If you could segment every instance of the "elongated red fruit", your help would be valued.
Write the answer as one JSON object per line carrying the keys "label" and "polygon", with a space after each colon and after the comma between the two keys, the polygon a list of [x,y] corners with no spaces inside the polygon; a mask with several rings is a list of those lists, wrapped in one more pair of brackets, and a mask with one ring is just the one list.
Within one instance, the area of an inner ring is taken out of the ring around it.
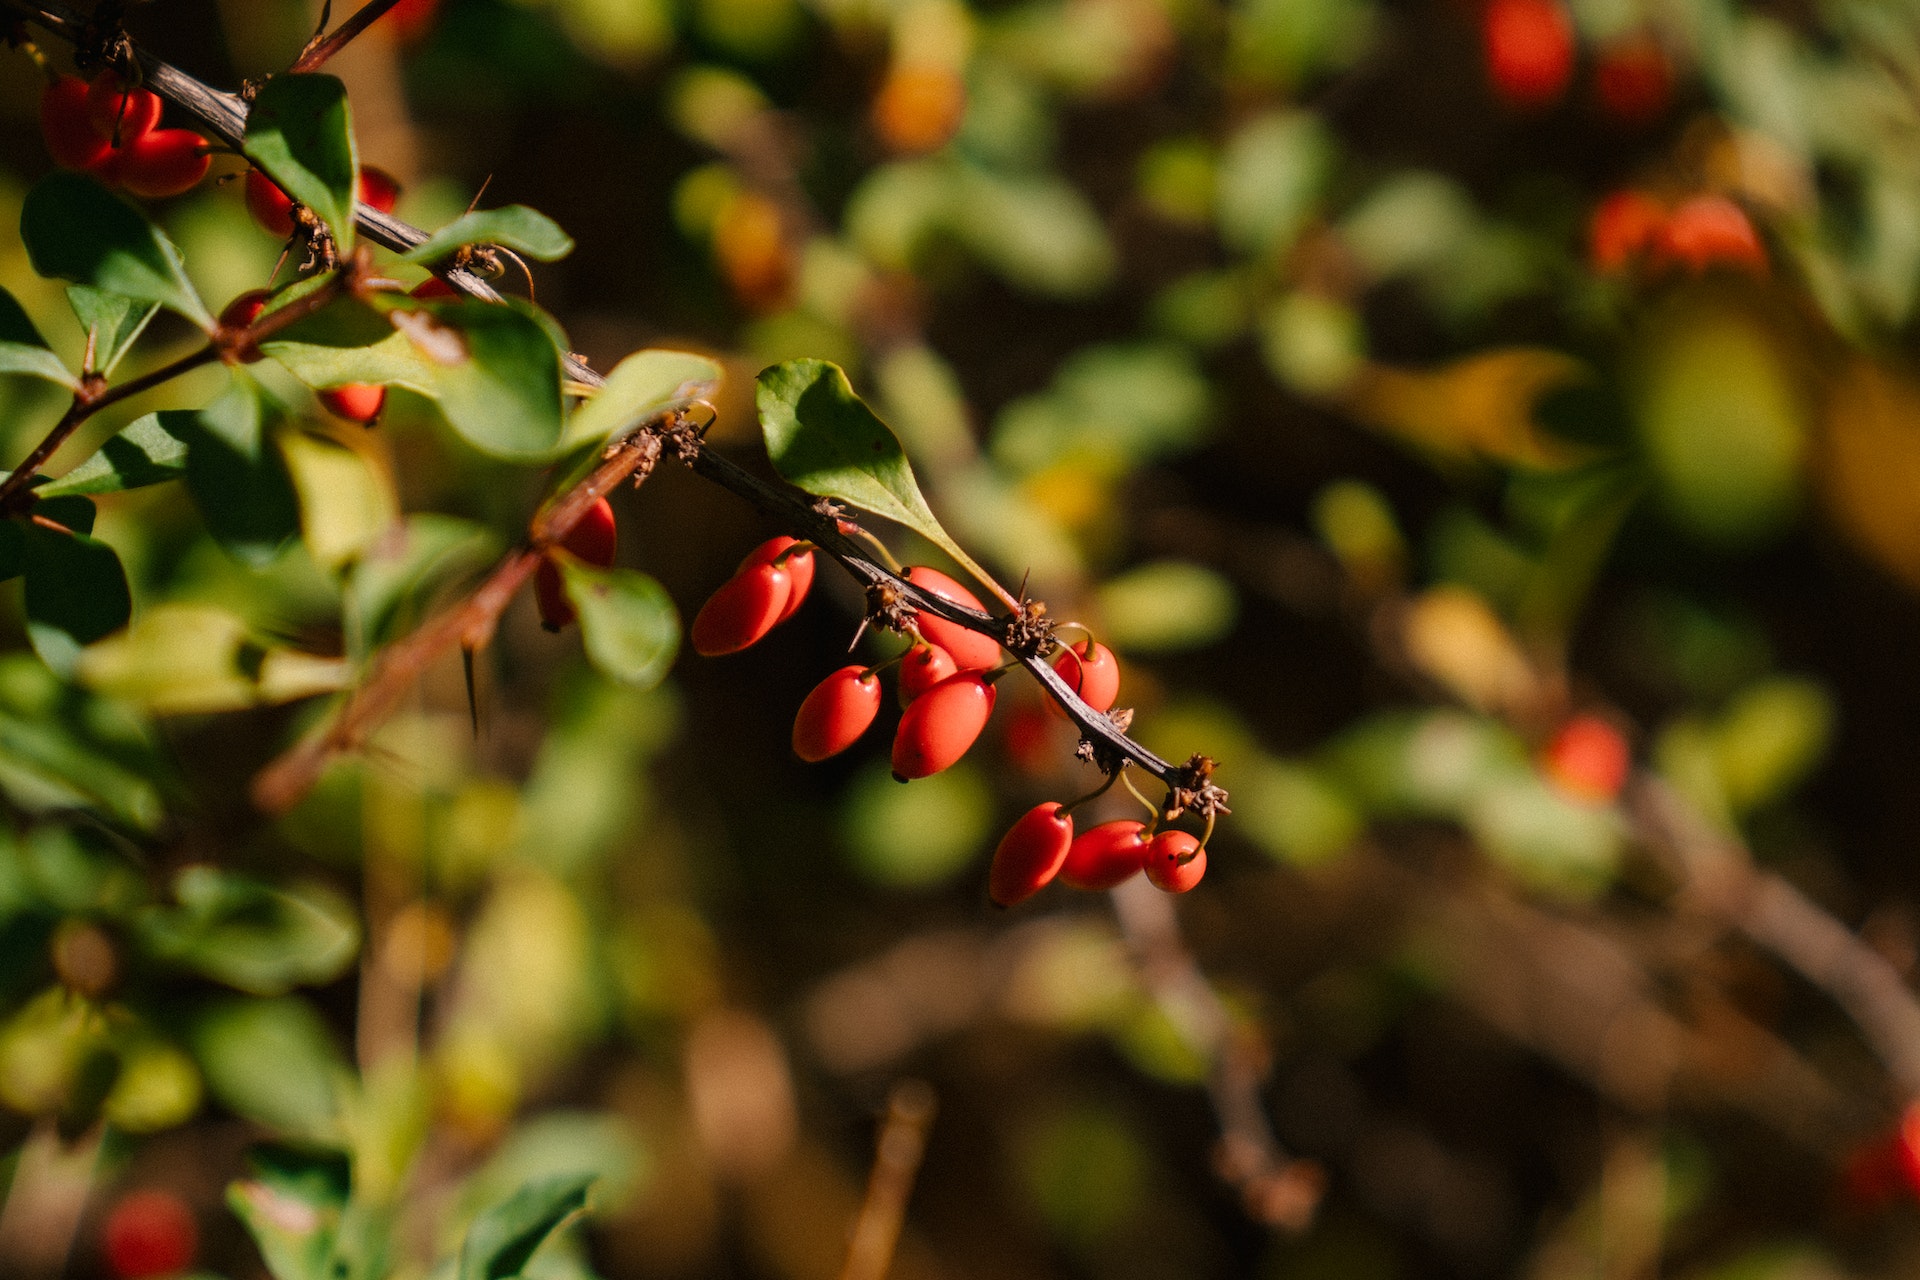
{"label": "elongated red fruit", "polygon": [[[611,566],[617,553],[617,531],[613,510],[605,497],[595,500],[559,545],[584,562],[599,568]],[[572,623],[577,614],[565,591],[564,577],[557,563],[550,557],[542,560],[536,571],[535,584],[536,601],[542,625],[546,630],[558,632]]]}
{"label": "elongated red fruit", "polygon": [[125,147],[157,127],[162,113],[162,102],[158,96],[143,88],[126,88],[117,72],[110,69],[98,73],[87,88],[86,105],[88,123],[97,135],[110,141],[117,139]]}
{"label": "elongated red fruit", "polygon": [[285,239],[293,234],[292,200],[269,178],[257,169],[249,169],[245,181],[245,196],[247,207],[258,224],[276,238]]}
{"label": "elongated red fruit", "polygon": [[[1079,648],[1063,647],[1050,664],[1093,710],[1104,712],[1111,708],[1117,696],[1120,679],[1118,661],[1107,647],[1089,638]],[[1067,715],[1050,697],[1047,701],[1048,708],[1063,719]]]}
{"label": "elongated red fruit", "polygon": [[1048,801],[1032,809],[1012,826],[996,847],[989,874],[989,897],[998,906],[1009,907],[1027,899],[1046,886],[1060,871],[1075,837],[1072,816],[1063,812],[1060,803]]}
{"label": "elongated red fruit", "polygon": [[719,656],[740,651],[759,641],[779,622],[791,591],[791,577],[783,566],[759,563],[742,570],[713,593],[696,617],[690,632],[695,651],[704,656]]}
{"label": "elongated red fruit", "polygon": [[914,646],[900,664],[900,688],[905,701],[910,702],[958,672],[958,668],[951,656],[939,646],[922,643]]}
{"label": "elongated red fruit", "polygon": [[811,691],[798,710],[792,732],[792,749],[800,759],[816,763],[848,749],[866,732],[877,716],[881,698],[880,680],[863,667],[855,663],[835,671]]}
{"label": "elongated red fruit", "polygon": [[193,1264],[197,1250],[197,1224],[189,1207],[172,1192],[147,1188],[124,1195],[108,1213],[102,1232],[103,1251],[110,1271],[123,1280],[141,1280],[178,1274]]}
{"label": "elongated red fruit", "polygon": [[187,129],[168,128],[152,130],[126,144],[117,154],[114,171],[117,181],[133,194],[150,199],[167,198],[185,193],[204,179],[211,165],[211,153],[207,143],[199,134]]}
{"label": "elongated red fruit", "polygon": [[937,773],[957,762],[977,739],[989,719],[995,700],[995,689],[976,672],[964,670],[924,693],[906,708],[896,733],[892,751],[892,772],[896,779],[904,781]]}
{"label": "elongated red fruit", "polygon": [[757,547],[742,560],[740,568],[745,569],[753,565],[779,563],[788,571],[790,581],[788,602],[775,624],[784,623],[797,612],[810,590],[814,575],[815,563],[812,548],[808,546],[796,552],[791,549],[802,545],[798,540],[782,535],[768,540]]}
{"label": "elongated red fruit", "polygon": [[1144,862],[1147,879],[1157,887],[1169,893],[1184,893],[1196,886],[1205,875],[1207,855],[1195,837],[1183,831],[1169,830],[1158,833],[1149,844]]}
{"label": "elongated red fruit", "polygon": [[1497,96],[1508,106],[1517,109],[1537,109],[1551,104],[1561,96],[1572,75],[1575,51],[1575,35],[1571,18],[1559,0],[1491,0],[1482,16],[1482,38],[1489,76]]}
{"label": "elongated red fruit", "polygon": [[436,276],[424,281],[411,290],[410,296],[423,300],[438,300],[459,298],[460,294],[443,280]]}
{"label": "elongated red fruit", "polygon": [[110,142],[93,129],[88,118],[87,103],[89,92],[87,84],[75,77],[62,76],[43,89],[40,106],[40,123],[48,151],[59,166],[73,170],[88,170],[108,159],[111,148]]}
{"label": "elongated red fruit", "polygon": [[362,166],[359,172],[358,200],[382,213],[391,213],[396,205],[401,190],[397,179],[383,169],[371,166]]}
{"label": "elongated red fruit", "polygon": [[384,406],[387,390],[383,385],[354,383],[319,391],[318,397],[324,407],[335,416],[370,427],[376,423]]}
{"label": "elongated red fruit", "polygon": [[1716,265],[1726,265],[1764,276],[1768,267],[1768,253],[1746,212],[1731,200],[1719,195],[1699,195],[1686,200],[1671,213],[1652,246],[1657,260],[1681,265],[1697,275]]}
{"label": "elongated red fruit", "polygon": [[[998,664],[1001,652],[999,644],[991,638],[924,612],[918,616],[917,624],[924,639],[947,650],[961,670],[985,670]],[[971,592],[947,575],[925,565],[908,568],[905,579],[918,588],[953,603],[985,613],[980,600]]]}
{"label": "elongated red fruit", "polygon": [[1589,260],[1594,270],[1601,274],[1617,273],[1650,248],[1664,228],[1669,212],[1659,199],[1643,191],[1629,188],[1610,193],[1595,209],[1589,222]]}
{"label": "elongated red fruit", "polygon": [[1089,891],[1111,889],[1142,870],[1149,846],[1142,822],[1131,820],[1120,820],[1100,824],[1079,835],[1073,841],[1058,875],[1061,880],[1072,887]]}

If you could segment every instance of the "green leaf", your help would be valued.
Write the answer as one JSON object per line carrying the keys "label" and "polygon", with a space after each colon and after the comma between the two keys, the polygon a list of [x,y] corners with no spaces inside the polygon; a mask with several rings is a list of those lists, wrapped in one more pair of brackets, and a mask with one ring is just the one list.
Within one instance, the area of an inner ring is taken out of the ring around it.
{"label": "green leaf", "polygon": [[428,239],[403,255],[406,260],[423,264],[430,264],[453,253],[463,245],[493,244],[539,261],[554,261],[572,252],[575,243],[560,227],[544,214],[523,205],[512,206],[468,213],[430,235]]}
{"label": "green leaf", "polygon": [[166,482],[186,475],[188,449],[184,442],[167,431],[156,412],[138,419],[102,444],[99,450],[61,477],[36,490],[42,499],[58,496],[116,492]]}
{"label": "green leaf", "polygon": [[1167,560],[1142,565],[1104,584],[1098,594],[1101,612],[1108,622],[1108,642],[1121,652],[1164,652],[1201,647],[1220,639],[1231,629],[1238,609],[1232,586],[1215,571],[1196,564]]}
{"label": "green leaf", "polygon": [[39,182],[26,197],[21,218],[21,235],[34,270],[43,276],[61,278],[142,303],[158,304],[175,311],[208,331],[216,323],[187,278],[178,248],[138,210],[114,196],[89,175],[58,171]]}
{"label": "green leaf", "polygon": [[510,1280],[521,1275],[534,1252],[567,1219],[584,1208],[594,1174],[565,1174],[530,1183],[504,1202],[481,1213],[469,1228],[460,1253],[458,1280]]}
{"label": "green leaf", "polygon": [[186,482],[213,538],[233,557],[256,568],[267,564],[299,531],[299,506],[284,461],[267,434],[259,391],[246,380],[237,380],[230,391],[205,409],[160,411],[160,426],[188,446]]}
{"label": "green leaf", "polygon": [[574,411],[567,425],[565,440],[569,448],[608,441],[678,399],[713,394],[722,376],[722,366],[707,357],[671,350],[644,350],[628,356],[616,366],[601,389]]}
{"label": "green leaf", "polygon": [[29,637],[35,651],[50,668],[64,675],[71,671],[83,647],[112,633],[126,623],[132,610],[129,591],[123,568],[112,548],[82,533],[59,533],[33,524],[25,527],[25,604]]}
{"label": "green leaf", "polygon": [[138,921],[140,941],[157,956],[253,995],[280,995],[299,985],[320,985],[340,975],[358,953],[360,933],[353,909],[336,894],[313,885],[284,891],[202,863],[181,871],[174,884],[177,906],[152,908]]}
{"label": "green leaf", "polygon": [[157,303],[140,301],[80,284],[71,284],[66,291],[70,304],[83,330],[94,337],[94,371],[103,374],[110,373],[159,310]]}
{"label": "green leaf", "polygon": [[350,1197],[351,1167],[346,1153],[326,1149],[263,1145],[248,1152],[253,1176],[228,1185],[227,1204],[248,1229],[270,1273],[278,1280],[328,1280],[338,1225]]}
{"label": "green leaf", "polygon": [[501,305],[468,299],[393,313],[393,321],[432,366],[432,389],[449,423],[471,445],[490,456],[519,461],[544,460],[560,441],[563,427],[559,353],[546,327],[529,305],[512,299]]}
{"label": "green leaf", "polygon": [[793,360],[764,370],[758,377],[757,404],[769,456],[781,476],[805,491],[887,518],[920,533],[977,574],[972,561],[943,528],[924,500],[902,447],[890,430],[854,392],[842,368],[820,360]]}
{"label": "green leaf", "polygon": [[405,622],[410,602],[416,615],[438,587],[486,565],[499,554],[499,540],[482,524],[430,512],[407,516],[398,534],[377,542],[350,572],[345,594],[348,653],[358,658],[397,632]]}
{"label": "green leaf", "polygon": [[0,289],[0,374],[17,374],[41,378],[70,388],[77,385],[77,380],[48,346],[16,299],[4,289]]}
{"label": "green leaf", "polygon": [[578,613],[585,651],[596,668],[613,680],[644,689],[658,684],[670,667],[678,647],[680,628],[677,612],[667,591],[655,579],[631,569],[594,569],[569,556],[558,557],[568,596]]}
{"label": "green leaf", "polygon": [[[388,314],[356,298],[342,297],[260,345],[262,351],[311,387],[322,388],[357,382],[404,386],[423,395],[433,395],[436,380],[434,363],[397,328]],[[325,283],[317,280],[284,290],[267,309],[271,312]]]}
{"label": "green leaf", "polygon": [[263,999],[237,997],[210,1008],[194,1029],[193,1047],[212,1094],[237,1115],[290,1135],[319,1137],[329,1131],[336,1112],[336,1084],[351,1074],[322,1016],[304,999],[295,995]]}
{"label": "green leaf", "polygon": [[26,545],[25,527],[15,520],[0,520],[0,582],[7,581],[23,572],[25,567]]}
{"label": "green leaf", "polygon": [[274,77],[260,90],[247,119],[246,155],[294,200],[307,206],[332,232],[337,250],[344,255],[353,245],[355,200],[358,186],[358,162],[345,86],[335,77],[318,74],[288,74]]}

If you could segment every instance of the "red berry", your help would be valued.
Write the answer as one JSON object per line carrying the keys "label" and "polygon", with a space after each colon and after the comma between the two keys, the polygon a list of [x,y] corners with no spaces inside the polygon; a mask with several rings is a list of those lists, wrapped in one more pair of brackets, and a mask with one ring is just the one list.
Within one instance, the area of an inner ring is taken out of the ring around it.
{"label": "red berry", "polygon": [[1611,803],[1618,795],[1631,769],[1631,753],[1617,727],[1598,716],[1580,714],[1565,723],[1543,751],[1542,766],[1547,775],[1564,790],[1581,799],[1597,803]]}
{"label": "red berry", "polygon": [[909,702],[958,672],[958,668],[951,656],[939,646],[922,643],[915,646],[902,661],[900,667],[900,687],[905,700]]}
{"label": "red berry", "polygon": [[[581,561],[599,568],[611,566],[617,554],[617,533],[614,514],[606,498],[599,496],[558,544]],[[557,563],[549,557],[542,560],[535,574],[535,595],[542,626],[549,631],[560,631],[575,621],[577,614],[565,591],[564,576]]]}
{"label": "red berry", "polygon": [[1059,874],[1061,881],[1075,888],[1086,890],[1106,890],[1116,886],[1142,870],[1149,847],[1142,822],[1130,820],[1120,820],[1101,824],[1081,834],[1073,840]]}
{"label": "red berry", "polygon": [[915,699],[906,709],[899,724],[892,749],[892,771],[897,780],[926,777],[950,767],[962,757],[984,729],[995,703],[995,689],[975,671],[961,671]]}
{"label": "red berry", "polygon": [[699,612],[690,631],[694,647],[702,656],[719,656],[741,651],[764,637],[780,620],[791,591],[791,577],[784,567],[767,563],[746,567],[716,590]]}
{"label": "red berry", "polygon": [[197,1224],[190,1210],[178,1197],[166,1191],[144,1190],[123,1195],[110,1211],[103,1228],[104,1251],[109,1268],[123,1280],[176,1275],[192,1265],[197,1251]]}
{"label": "red berry", "polygon": [[328,412],[343,419],[369,426],[376,424],[384,405],[386,390],[384,385],[354,383],[319,391],[317,396]]}
{"label": "red berry", "polygon": [[87,90],[86,105],[88,123],[99,136],[110,141],[117,139],[121,146],[127,146],[156,127],[161,117],[163,104],[158,96],[143,88],[125,89],[118,73],[110,69],[101,71],[93,80]]}
{"label": "red berry", "polygon": [[[1120,679],[1119,663],[1109,648],[1088,638],[1078,650],[1070,646],[1063,647],[1052,661],[1052,666],[1093,710],[1104,712],[1111,708],[1117,696]],[[1066,713],[1050,697],[1047,701],[1047,707],[1064,720]]]}
{"label": "red berry", "polygon": [[796,539],[782,535],[768,540],[757,547],[741,561],[741,570],[756,564],[780,563],[789,574],[790,584],[788,602],[775,624],[784,623],[797,612],[810,590],[814,575],[815,562],[811,546],[797,552],[790,549],[802,545]]}
{"label": "red berry", "polygon": [[1664,228],[1668,211],[1661,201],[1646,192],[1633,189],[1623,189],[1609,194],[1595,209],[1589,224],[1589,257],[1592,268],[1599,274],[1612,274],[1623,270],[1631,260],[1651,247]]}
{"label": "red berry", "polygon": [[196,186],[206,176],[211,164],[211,152],[204,138],[191,130],[171,128],[154,130],[128,143],[118,152],[114,175],[131,193],[144,198],[157,199],[180,195]]}
{"label": "red berry", "polygon": [[1509,107],[1522,109],[1546,107],[1562,96],[1572,74],[1575,48],[1573,26],[1564,6],[1556,0],[1491,0],[1483,14],[1482,38],[1490,79],[1497,96]]}
{"label": "red berry", "polygon": [[269,178],[257,169],[249,169],[245,181],[245,196],[247,207],[258,224],[276,238],[285,239],[293,234],[292,200]]}
{"label": "red berry", "polygon": [[398,39],[404,43],[411,43],[424,37],[436,18],[440,0],[401,0],[387,13],[387,19],[391,24]]}
{"label": "red berry", "polygon": [[1903,1114],[1893,1143],[1900,1172],[1911,1192],[1920,1195],[1920,1102],[1909,1105]]}
{"label": "red berry", "polygon": [[1662,45],[1649,34],[1640,33],[1611,44],[1600,53],[1595,72],[1595,90],[1601,106],[1607,115],[1624,124],[1636,126],[1646,125],[1664,115],[1672,101],[1673,75],[1672,66]]}
{"label": "red berry", "polygon": [[[991,638],[923,611],[916,620],[923,639],[946,650],[961,670],[985,670],[998,664],[1001,652],[999,644]],[[979,598],[945,574],[926,566],[914,566],[907,570],[905,577],[908,582],[926,592],[955,604],[985,613]]]}
{"label": "red berry", "polygon": [[1701,195],[1683,202],[1668,218],[1652,246],[1655,255],[1660,261],[1680,264],[1696,275],[1719,263],[1764,275],[1768,266],[1767,253],[1750,219],[1739,205],[1722,196]]}
{"label": "red berry", "polygon": [[1155,886],[1169,893],[1184,893],[1196,886],[1204,876],[1206,869],[1206,853],[1195,837],[1183,831],[1165,830],[1154,836],[1146,851],[1144,866],[1147,877]]}
{"label": "red berry", "polygon": [[1013,825],[996,847],[989,874],[989,898],[997,905],[1007,908],[1027,899],[1046,886],[1062,868],[1075,834],[1072,816],[1062,812],[1059,802],[1047,802],[1033,808]]}
{"label": "red berry", "polygon": [[811,691],[798,710],[792,732],[792,747],[798,758],[810,762],[822,761],[851,747],[867,730],[877,716],[881,696],[880,681],[866,669],[856,664],[836,670]]}
{"label": "red berry", "polygon": [[382,213],[391,213],[396,205],[400,192],[399,183],[392,175],[381,169],[371,166],[362,166],[359,173],[358,201]]}
{"label": "red berry", "polygon": [[[272,296],[267,290],[253,290],[235,297],[220,314],[218,322],[223,328],[237,330],[250,326],[266,307]],[[256,347],[250,347],[238,357],[244,363],[254,363],[264,358]]]}
{"label": "red berry", "polygon": [[412,290],[410,296],[423,300],[437,300],[459,298],[461,294],[437,276],[423,282]]}
{"label": "red berry", "polygon": [[1914,1192],[1916,1188],[1910,1181],[1909,1162],[1902,1130],[1896,1130],[1892,1135],[1880,1137],[1856,1147],[1847,1155],[1842,1171],[1842,1189],[1847,1206],[1858,1211],[1876,1212],[1885,1208],[1904,1190]]}
{"label": "red berry", "polygon": [[110,154],[110,143],[92,128],[87,117],[88,86],[77,77],[62,76],[48,85],[43,91],[40,106],[40,121],[44,140],[56,164],[71,170],[89,170],[107,160]]}

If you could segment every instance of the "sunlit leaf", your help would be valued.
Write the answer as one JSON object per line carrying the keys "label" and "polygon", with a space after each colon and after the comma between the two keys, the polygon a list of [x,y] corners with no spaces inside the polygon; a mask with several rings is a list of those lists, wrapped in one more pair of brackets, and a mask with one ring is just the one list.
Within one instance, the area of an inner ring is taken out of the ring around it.
{"label": "sunlit leaf", "polygon": [[359,453],[320,437],[291,431],[281,441],[286,466],[300,503],[302,538],[316,564],[333,571],[364,553],[367,548],[389,530],[398,517],[398,500],[389,478]]}
{"label": "sunlit leaf", "polygon": [[208,330],[215,321],[187,279],[179,250],[142,213],[110,193],[90,176],[62,171],[47,176],[29,192],[22,211],[21,236],[35,271],[142,302],[163,305]]}
{"label": "sunlit leaf", "polygon": [[9,292],[0,288],[0,375],[15,374],[36,377],[72,388],[78,381],[47,345],[24,310]]}
{"label": "sunlit leaf", "polygon": [[470,212],[434,232],[422,243],[403,255],[407,261],[430,264],[453,253],[462,246],[479,244],[494,245],[540,261],[556,261],[572,251],[575,243],[560,227],[544,214],[523,205],[512,205],[501,208]]}
{"label": "sunlit leaf", "polygon": [[596,1179],[594,1174],[562,1174],[528,1184],[505,1201],[482,1212],[470,1226],[460,1252],[457,1280],[510,1280],[521,1275],[537,1249],[566,1221],[585,1208],[589,1189]]}
{"label": "sunlit leaf", "polygon": [[1216,572],[1196,564],[1171,560],[1148,563],[1106,582],[1098,593],[1101,612],[1107,623],[1105,639],[1116,649],[1125,652],[1166,652],[1204,646],[1222,638],[1231,629],[1237,615],[1237,601],[1231,585]]}
{"label": "sunlit leaf", "polygon": [[347,1077],[348,1068],[325,1022],[308,1001],[294,995],[269,998],[235,998],[215,1005],[203,1015],[194,1030],[193,1047],[211,1092],[234,1113],[291,1137],[321,1138],[331,1131],[338,1082]]}
{"label": "sunlit leaf", "polygon": [[573,412],[567,424],[565,443],[570,448],[608,440],[624,432],[674,401],[693,396],[710,396],[716,392],[723,370],[715,360],[690,353],[667,350],[644,350],[628,356],[617,365],[600,388]]}
{"label": "sunlit leaf", "polygon": [[679,616],[666,589],[650,576],[626,568],[597,569],[568,556],[559,558],[567,595],[577,610],[585,652],[596,668],[611,679],[639,688],[650,688],[664,678],[677,651],[680,633]]}
{"label": "sunlit leaf", "polygon": [[337,250],[343,255],[351,250],[354,238],[354,213],[358,182],[358,162],[346,89],[339,79],[324,74],[286,74],[274,76],[261,87],[246,121],[246,148],[249,158],[293,200],[307,206],[332,232]]}
{"label": "sunlit leaf", "polygon": [[372,546],[353,569],[347,583],[349,652],[360,656],[392,633],[410,601],[418,609],[439,586],[490,561],[498,552],[498,541],[486,527],[443,514],[421,513],[407,517],[403,525]]}
{"label": "sunlit leaf", "polygon": [[102,444],[99,450],[64,475],[37,489],[38,496],[47,497],[108,493],[163,483],[186,475],[188,446],[164,428],[159,414],[149,414],[133,422]]}
{"label": "sunlit leaf", "polygon": [[1566,466],[1587,455],[1542,431],[1533,410],[1548,392],[1584,377],[1580,363],[1560,353],[1532,348],[1495,348],[1431,370],[1408,370],[1372,365],[1348,388],[1344,403],[1361,421],[1401,438],[1438,457],[1461,459],[1479,457],[1534,467]]}
{"label": "sunlit leaf", "polygon": [[66,291],[70,304],[83,331],[91,335],[94,346],[94,372],[109,374],[157,313],[159,304],[141,301],[80,284],[71,284]]}

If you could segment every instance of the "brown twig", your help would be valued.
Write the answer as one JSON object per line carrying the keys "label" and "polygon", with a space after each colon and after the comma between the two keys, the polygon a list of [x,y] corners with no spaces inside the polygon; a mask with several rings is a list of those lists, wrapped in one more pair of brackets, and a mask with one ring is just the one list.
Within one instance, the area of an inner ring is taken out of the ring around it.
{"label": "brown twig", "polygon": [[889,1094],[865,1197],[851,1233],[847,1257],[839,1280],[884,1280],[891,1266],[904,1223],[906,1208],[922,1161],[938,1103],[932,1088],[918,1080],[898,1082]]}
{"label": "brown twig", "polygon": [[345,20],[329,35],[316,34],[302,50],[289,69],[289,73],[295,74],[313,71],[338,52],[397,4],[400,0],[371,0]]}

